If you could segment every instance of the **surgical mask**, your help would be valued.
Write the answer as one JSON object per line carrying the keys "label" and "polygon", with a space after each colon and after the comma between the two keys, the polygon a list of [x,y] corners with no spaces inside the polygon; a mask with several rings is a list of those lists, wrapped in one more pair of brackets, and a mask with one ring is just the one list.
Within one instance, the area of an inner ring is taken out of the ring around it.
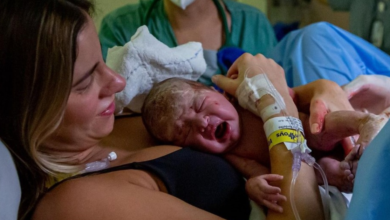
{"label": "surgical mask", "polygon": [[176,5],[180,7],[184,10],[186,9],[186,7],[193,3],[196,0],[171,0],[171,2],[172,2]]}

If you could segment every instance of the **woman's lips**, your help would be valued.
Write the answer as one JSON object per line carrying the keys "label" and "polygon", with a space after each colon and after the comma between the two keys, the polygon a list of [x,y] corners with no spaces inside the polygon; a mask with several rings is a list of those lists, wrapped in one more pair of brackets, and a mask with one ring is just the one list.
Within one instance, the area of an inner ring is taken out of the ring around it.
{"label": "woman's lips", "polygon": [[98,115],[101,116],[109,116],[113,114],[115,110],[115,104],[113,101],[108,107],[108,108]]}

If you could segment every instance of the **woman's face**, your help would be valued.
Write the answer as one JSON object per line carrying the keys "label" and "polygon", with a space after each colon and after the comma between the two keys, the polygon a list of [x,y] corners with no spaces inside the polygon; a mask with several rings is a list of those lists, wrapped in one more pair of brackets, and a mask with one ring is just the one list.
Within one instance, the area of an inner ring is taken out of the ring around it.
{"label": "woman's face", "polygon": [[51,147],[61,144],[69,145],[72,148],[77,146],[78,150],[82,146],[88,147],[92,145],[102,138],[108,135],[113,130],[115,104],[114,99],[114,94],[124,89],[125,83],[124,79],[112,70],[107,67],[102,58],[100,43],[94,26],[90,18],[87,23],[78,36],[77,43],[77,58],[75,63],[73,80],[70,94],[65,111],[64,117],[57,131],[48,140],[56,142],[48,145]]}

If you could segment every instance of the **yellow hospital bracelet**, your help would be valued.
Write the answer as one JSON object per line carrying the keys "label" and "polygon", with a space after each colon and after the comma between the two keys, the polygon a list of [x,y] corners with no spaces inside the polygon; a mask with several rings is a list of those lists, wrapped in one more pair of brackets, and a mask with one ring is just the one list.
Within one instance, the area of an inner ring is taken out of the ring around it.
{"label": "yellow hospital bracelet", "polygon": [[286,142],[291,143],[303,143],[305,139],[304,138],[304,137],[300,131],[288,129],[282,129],[274,132],[268,137],[269,149],[270,151],[272,147],[278,144]]}

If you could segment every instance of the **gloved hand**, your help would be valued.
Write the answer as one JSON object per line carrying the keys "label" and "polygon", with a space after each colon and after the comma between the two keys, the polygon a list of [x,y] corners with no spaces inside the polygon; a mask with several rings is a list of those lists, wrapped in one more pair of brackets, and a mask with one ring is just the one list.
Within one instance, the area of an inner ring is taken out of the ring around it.
{"label": "gloved hand", "polygon": [[361,75],[351,82],[343,86],[342,87],[349,99],[351,104],[356,109],[354,110],[367,111],[371,113],[378,114],[383,113],[385,109],[390,107],[390,77],[385,76],[381,75]]}

